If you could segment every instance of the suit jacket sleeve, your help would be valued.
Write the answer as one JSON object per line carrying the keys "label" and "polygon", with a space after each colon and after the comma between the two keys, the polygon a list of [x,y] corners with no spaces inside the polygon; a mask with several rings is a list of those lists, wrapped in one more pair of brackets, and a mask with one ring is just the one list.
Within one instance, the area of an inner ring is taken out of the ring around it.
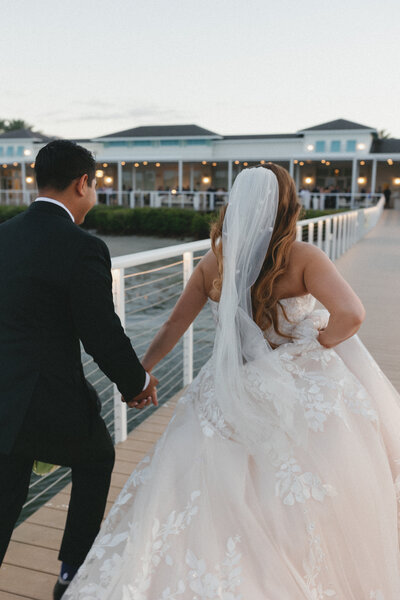
{"label": "suit jacket sleeve", "polygon": [[104,373],[114,382],[125,399],[131,399],[142,391],[145,381],[145,371],[139,361],[129,339],[126,335],[114,308],[112,289],[111,261],[107,246],[99,238],[92,237],[86,245],[74,265],[70,288],[70,303],[73,321],[78,335],[87,353],[91,355]]}

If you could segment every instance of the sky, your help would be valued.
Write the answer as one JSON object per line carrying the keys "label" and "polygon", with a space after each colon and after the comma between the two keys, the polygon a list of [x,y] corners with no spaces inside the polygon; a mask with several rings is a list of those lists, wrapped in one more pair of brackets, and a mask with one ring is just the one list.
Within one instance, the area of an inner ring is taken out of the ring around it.
{"label": "sky", "polygon": [[170,0],[0,0],[0,119],[22,118],[45,134],[71,138],[94,137],[142,125],[194,123],[223,135],[237,134],[290,133],[322,122],[343,118],[388,131],[400,139],[399,0]]}

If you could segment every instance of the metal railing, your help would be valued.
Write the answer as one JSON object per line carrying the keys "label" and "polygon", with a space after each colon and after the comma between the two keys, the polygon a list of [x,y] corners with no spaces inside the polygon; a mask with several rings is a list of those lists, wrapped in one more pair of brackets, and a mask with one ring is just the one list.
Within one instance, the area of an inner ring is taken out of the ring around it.
{"label": "metal railing", "polygon": [[131,191],[128,192],[124,191],[120,192],[111,190],[98,190],[97,195],[99,204],[130,207],[131,208],[147,206],[154,208],[168,207],[185,208],[190,208],[195,210],[212,211],[218,207],[227,203],[229,194],[224,191],[217,191],[213,192],[205,191],[179,191],[172,189],[173,190]]}
{"label": "metal railing", "polygon": [[[97,190],[97,200],[100,205],[124,207],[128,208],[143,207],[159,208],[163,207],[188,208],[203,211],[212,211],[227,203],[229,194],[224,191],[185,191],[169,190],[163,191],[157,190],[145,191],[141,190],[133,191],[116,191],[108,188]],[[307,210],[311,208],[322,210],[333,208],[347,207],[352,209],[370,206],[376,204],[381,194],[352,193],[311,192],[307,190],[299,193],[299,200]],[[19,206],[28,205],[37,197],[37,190],[26,191],[18,190],[0,190],[0,205],[15,205]]]}
{"label": "metal railing", "polygon": [[30,205],[38,195],[37,190],[25,190],[27,191],[19,190],[0,190],[0,205],[21,206]]}
{"label": "metal railing", "polygon": [[382,194],[376,193],[373,194],[369,193],[331,192],[312,192],[308,190],[304,190],[299,193],[299,199],[306,210],[313,209],[323,210],[327,209],[347,207],[352,209],[357,208],[365,208],[375,205],[379,200]]}
{"label": "metal railing", "polygon": [[[114,303],[123,325],[139,357],[143,355],[155,334],[166,319],[186,284],[197,262],[210,247],[210,239],[113,258],[112,266]],[[160,381],[158,392],[160,404],[166,402],[175,394],[191,382],[212,353],[214,333],[214,325],[210,308],[206,307],[199,315],[178,344],[153,371]],[[297,222],[297,239],[313,243],[326,252],[332,260],[337,258],[375,226],[383,210],[384,202],[383,196],[374,207],[335,214]],[[139,412],[123,404],[116,386],[102,373],[91,357],[82,352],[85,376],[96,388],[102,403],[102,415],[116,444],[123,441],[135,426],[150,415],[155,409],[151,406]],[[29,495],[20,520],[24,519],[44,501],[48,501],[52,495],[69,481],[69,469],[63,468],[43,477],[32,476]]]}

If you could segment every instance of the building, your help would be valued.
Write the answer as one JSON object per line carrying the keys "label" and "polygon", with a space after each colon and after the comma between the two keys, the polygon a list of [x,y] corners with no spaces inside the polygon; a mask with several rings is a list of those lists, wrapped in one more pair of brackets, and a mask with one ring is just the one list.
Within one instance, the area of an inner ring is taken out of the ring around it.
{"label": "building", "polygon": [[[379,139],[375,128],[342,119],[338,119],[288,134],[230,135],[224,136],[195,125],[142,126],[97,138],[76,140],[94,153],[97,161],[97,185],[100,190],[117,192],[174,190],[181,191],[229,190],[236,176],[242,168],[264,162],[273,161],[287,168],[294,178],[298,189],[334,188],[355,193],[366,192],[371,193],[380,192],[385,186],[400,190],[400,139]],[[0,135],[0,194],[18,192],[35,192],[35,185],[33,169],[35,157],[40,148],[51,138],[28,130],[17,130]]]}

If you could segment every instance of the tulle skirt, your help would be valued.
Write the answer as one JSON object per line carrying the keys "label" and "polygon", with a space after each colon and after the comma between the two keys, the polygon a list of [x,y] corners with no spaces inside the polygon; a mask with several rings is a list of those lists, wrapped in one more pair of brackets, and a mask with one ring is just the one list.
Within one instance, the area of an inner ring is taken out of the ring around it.
{"label": "tulle skirt", "polygon": [[304,391],[303,407],[309,427],[308,448],[299,448],[277,466],[255,452],[250,453],[231,437],[215,405],[210,381],[212,369],[208,362],[178,404],[174,417],[151,455],[146,457],[130,477],[105,522],[84,564],[64,596],[66,600],[327,600],[400,600],[399,502],[400,498],[400,397],[358,338],[354,337],[332,350],[326,351],[317,345],[284,344],[275,351]]}

